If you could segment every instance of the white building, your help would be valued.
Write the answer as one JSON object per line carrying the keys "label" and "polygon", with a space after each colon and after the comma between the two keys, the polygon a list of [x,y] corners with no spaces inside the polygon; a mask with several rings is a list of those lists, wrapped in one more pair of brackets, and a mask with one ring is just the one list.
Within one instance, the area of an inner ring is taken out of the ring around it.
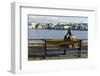
{"label": "white building", "polygon": [[33,28],[37,27],[35,25],[38,23],[31,23],[32,28]]}
{"label": "white building", "polygon": [[69,26],[65,25],[64,28],[64,29],[68,29],[69,28],[73,26]]}

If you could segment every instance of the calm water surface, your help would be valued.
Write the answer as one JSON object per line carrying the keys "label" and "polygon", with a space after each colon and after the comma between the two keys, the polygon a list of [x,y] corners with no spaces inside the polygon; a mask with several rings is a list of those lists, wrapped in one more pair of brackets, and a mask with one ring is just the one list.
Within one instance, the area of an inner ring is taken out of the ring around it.
{"label": "calm water surface", "polygon": [[[43,38],[54,39],[63,39],[65,34],[67,33],[67,30],[46,30],[36,29],[38,30],[32,29],[28,29],[28,39],[39,39]],[[76,38],[81,39],[87,39],[88,35],[88,31],[82,31],[76,30],[72,30],[72,33]]]}

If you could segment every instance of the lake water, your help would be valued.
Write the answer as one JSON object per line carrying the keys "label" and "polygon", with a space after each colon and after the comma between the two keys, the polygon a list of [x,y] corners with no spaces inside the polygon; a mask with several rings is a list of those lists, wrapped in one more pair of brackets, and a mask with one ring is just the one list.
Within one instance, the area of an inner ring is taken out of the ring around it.
{"label": "lake water", "polygon": [[[37,29],[33,29],[29,28],[28,31],[28,39],[59,39],[63,39],[65,34],[67,33],[67,30],[49,30]],[[71,31],[74,36],[78,39],[88,39],[88,31],[87,31],[73,30]],[[42,40],[33,40],[31,41],[29,40],[29,43],[42,43]],[[86,41],[88,40],[84,41],[82,42],[88,42]]]}
{"label": "lake water", "polygon": [[[30,29],[32,28],[28,29],[28,39],[44,39],[42,38],[49,39],[63,39],[65,34],[67,33],[67,30],[50,30],[36,29]],[[88,31],[72,30],[72,34],[78,39],[87,39],[88,35]]]}

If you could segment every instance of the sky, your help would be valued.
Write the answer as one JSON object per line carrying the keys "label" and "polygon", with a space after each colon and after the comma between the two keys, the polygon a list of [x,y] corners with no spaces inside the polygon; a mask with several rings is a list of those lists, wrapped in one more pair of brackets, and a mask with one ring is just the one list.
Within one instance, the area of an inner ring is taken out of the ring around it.
{"label": "sky", "polygon": [[28,18],[29,23],[51,23],[55,24],[59,23],[59,22],[64,24],[65,23],[82,23],[80,22],[84,23],[88,23],[88,17],[76,16],[49,16],[35,15],[29,15]]}

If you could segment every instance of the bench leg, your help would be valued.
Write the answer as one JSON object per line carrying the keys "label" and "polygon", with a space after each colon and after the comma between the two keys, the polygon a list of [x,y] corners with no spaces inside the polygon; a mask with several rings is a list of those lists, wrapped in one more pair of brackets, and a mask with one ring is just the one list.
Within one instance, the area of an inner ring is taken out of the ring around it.
{"label": "bench leg", "polygon": [[47,46],[46,48],[46,42],[45,40],[44,51],[44,59],[46,59],[47,53],[47,48],[46,50]]}
{"label": "bench leg", "polygon": [[43,59],[46,59],[46,56],[44,54]]}
{"label": "bench leg", "polygon": [[78,52],[78,57],[81,57],[81,52],[79,47]]}
{"label": "bench leg", "polygon": [[66,55],[66,47],[64,50],[64,55]]}
{"label": "bench leg", "polygon": [[81,39],[80,42],[78,52],[78,57],[81,57],[81,41],[82,43]]}

